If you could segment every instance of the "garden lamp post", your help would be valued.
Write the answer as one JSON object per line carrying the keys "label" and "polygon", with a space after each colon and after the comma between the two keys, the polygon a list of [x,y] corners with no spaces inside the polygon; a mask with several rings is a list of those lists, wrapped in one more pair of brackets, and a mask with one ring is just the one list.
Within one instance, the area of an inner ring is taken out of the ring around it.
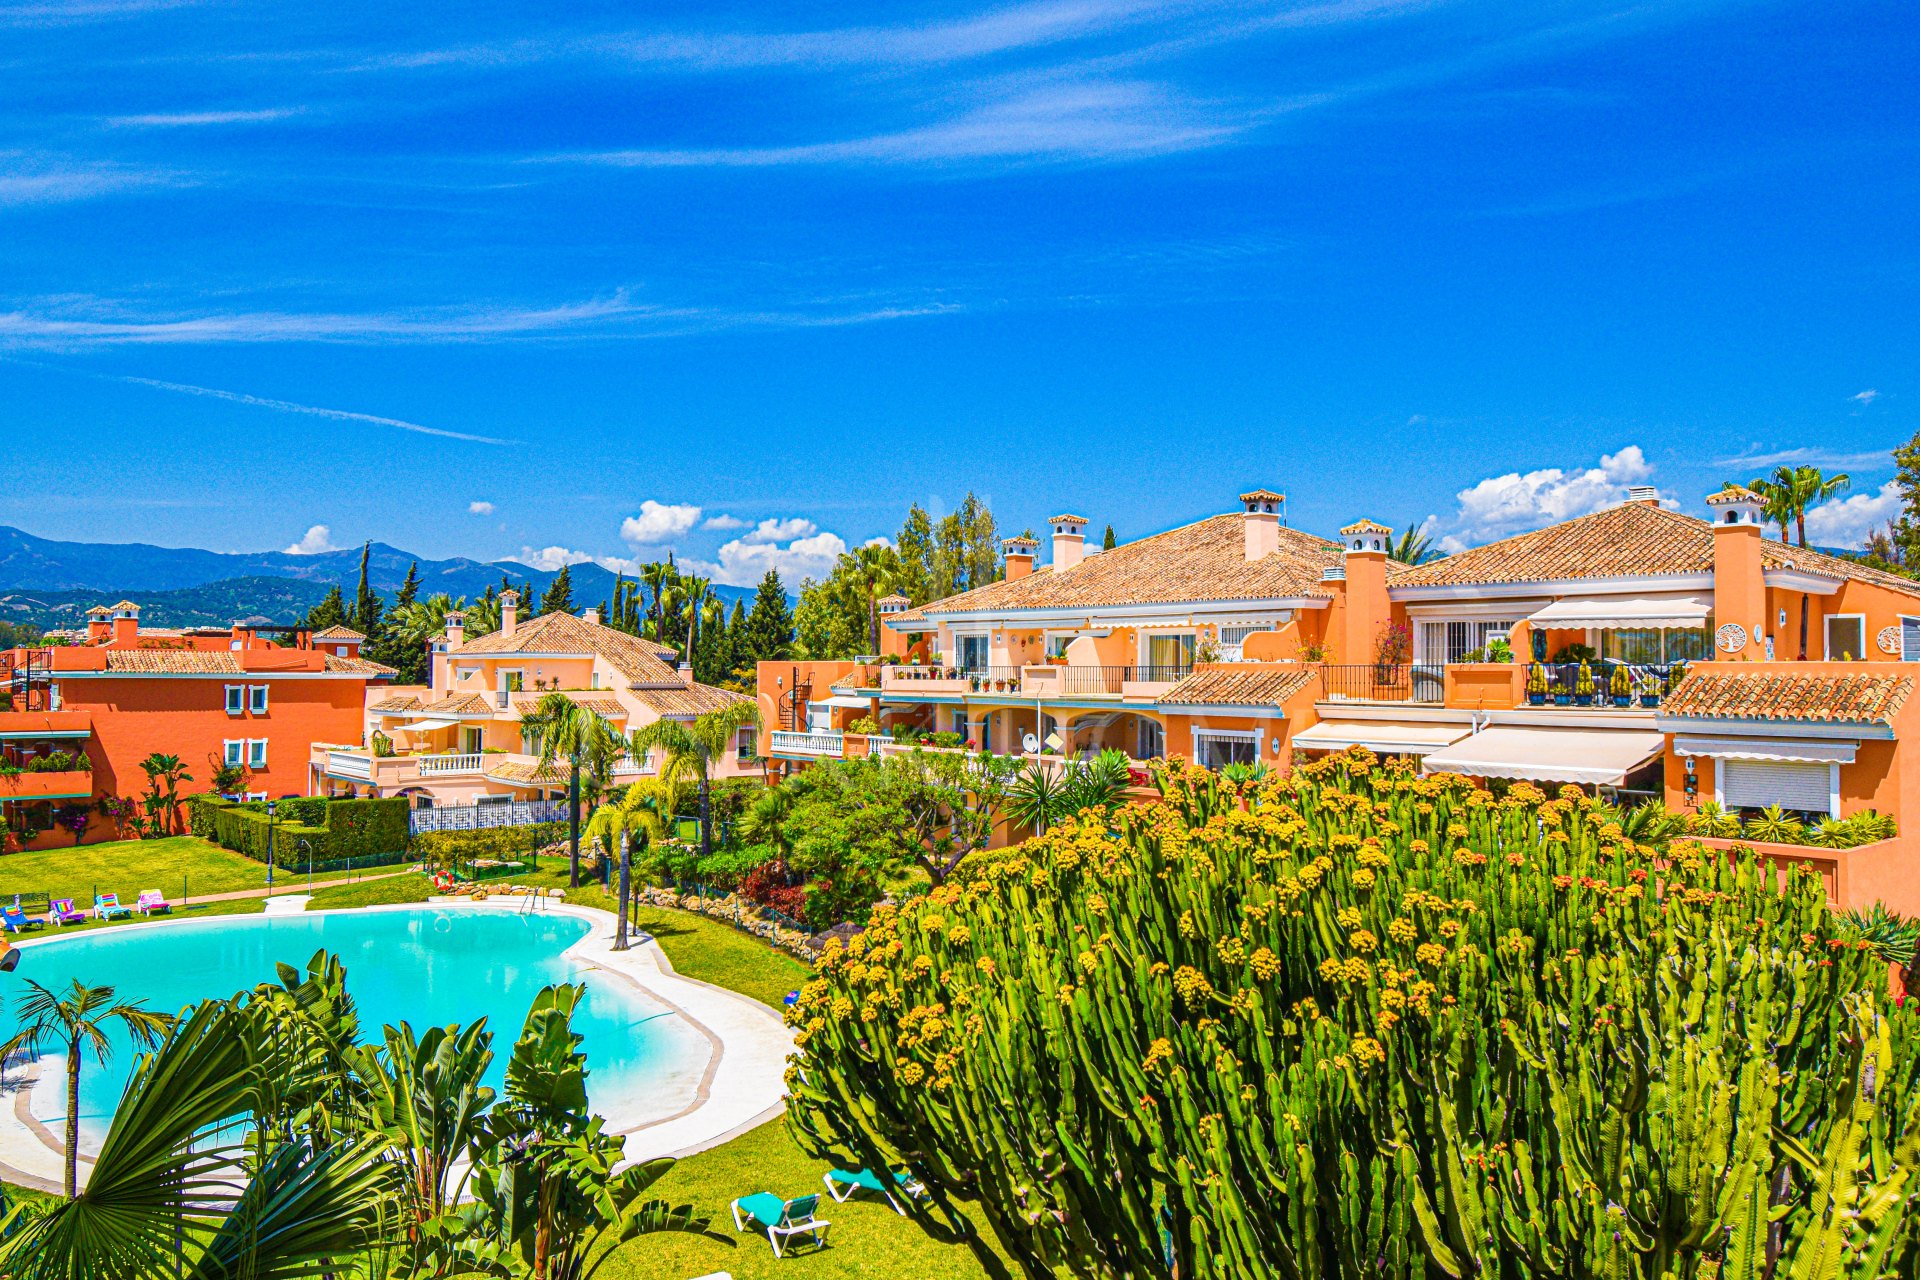
{"label": "garden lamp post", "polygon": [[307,838],[299,838],[296,842],[296,851],[305,850],[307,873],[307,893],[312,894],[313,860],[311,845]]}
{"label": "garden lamp post", "polygon": [[276,820],[276,801],[269,799],[266,804],[266,812],[269,819],[269,838],[266,863],[267,867],[267,886],[270,891],[273,886],[274,879],[275,828]]}
{"label": "garden lamp post", "polygon": [[624,951],[628,949],[628,909],[630,882],[630,844],[628,834],[623,831],[620,836],[619,849],[618,919],[613,950]]}

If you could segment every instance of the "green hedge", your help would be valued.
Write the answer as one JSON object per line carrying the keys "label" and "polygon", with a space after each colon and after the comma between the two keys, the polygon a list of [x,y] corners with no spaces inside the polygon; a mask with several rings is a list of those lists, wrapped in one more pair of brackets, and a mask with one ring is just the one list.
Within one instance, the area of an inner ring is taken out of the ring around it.
{"label": "green hedge", "polygon": [[277,867],[305,869],[310,851],[315,871],[387,865],[408,859],[408,802],[405,798],[334,800],[318,797],[297,797],[276,802],[274,819],[270,820],[261,801],[235,802],[212,794],[186,797],[191,833],[257,860],[266,861],[270,832]]}
{"label": "green hedge", "polygon": [[414,835],[412,849],[421,860],[443,866],[482,857],[519,856],[539,847],[567,838],[567,823],[551,822],[521,826],[438,832],[425,832]]}

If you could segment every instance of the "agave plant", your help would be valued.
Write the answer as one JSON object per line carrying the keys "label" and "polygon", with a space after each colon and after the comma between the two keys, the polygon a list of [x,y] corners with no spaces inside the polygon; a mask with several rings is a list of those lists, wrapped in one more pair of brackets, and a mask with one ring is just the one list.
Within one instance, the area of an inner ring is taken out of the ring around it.
{"label": "agave plant", "polygon": [[1786,812],[1776,803],[1767,807],[1746,822],[1744,832],[1746,838],[1766,843],[1797,844],[1804,842],[1805,826],[1799,819]]}
{"label": "agave plant", "polygon": [[1741,824],[1737,815],[1728,811],[1718,802],[1708,801],[1699,805],[1694,813],[1686,819],[1686,829],[1689,834],[1719,838],[1738,838],[1741,833]]}
{"label": "agave plant", "polygon": [[1920,920],[1890,911],[1881,903],[1877,902],[1868,910],[1849,910],[1840,917],[1843,924],[1855,931],[1857,938],[1868,943],[1880,957],[1889,963],[1904,967],[1912,963],[1920,946]]}

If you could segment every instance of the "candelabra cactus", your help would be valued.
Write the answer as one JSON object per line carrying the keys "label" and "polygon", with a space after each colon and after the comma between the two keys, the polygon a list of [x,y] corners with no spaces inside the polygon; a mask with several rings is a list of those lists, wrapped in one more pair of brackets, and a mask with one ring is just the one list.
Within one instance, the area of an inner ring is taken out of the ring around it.
{"label": "candelabra cactus", "polygon": [[1661,856],[1628,840],[1591,799],[1519,785],[1499,799],[1457,777],[1417,778],[1358,752],[1241,785],[1181,764],[1161,772],[1164,801],[1062,826],[1023,846],[971,857],[948,885],[876,918],[847,948],[831,947],[789,1014],[798,1031],[789,1120],[807,1147],[877,1168],[910,1165],[936,1193],[974,1196],[1003,1246],[1032,1276],[1438,1280],[1676,1280],[1768,1276],[1855,1280],[1920,1274],[1920,1057],[1913,1014],[1888,1008],[1885,965],[1827,910],[1818,879],[1680,843]]}

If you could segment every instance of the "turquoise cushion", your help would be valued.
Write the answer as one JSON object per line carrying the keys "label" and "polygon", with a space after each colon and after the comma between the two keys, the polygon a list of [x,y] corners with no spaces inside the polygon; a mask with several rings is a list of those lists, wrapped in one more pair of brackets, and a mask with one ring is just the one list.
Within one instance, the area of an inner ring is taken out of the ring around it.
{"label": "turquoise cushion", "polygon": [[836,1183],[852,1185],[857,1187],[876,1192],[884,1190],[884,1184],[871,1170],[863,1169],[857,1173],[852,1173],[838,1169],[830,1171],[829,1176]]}
{"label": "turquoise cushion", "polygon": [[757,1193],[737,1200],[733,1203],[739,1210],[764,1226],[778,1226],[783,1222],[786,1202],[774,1193]]}

